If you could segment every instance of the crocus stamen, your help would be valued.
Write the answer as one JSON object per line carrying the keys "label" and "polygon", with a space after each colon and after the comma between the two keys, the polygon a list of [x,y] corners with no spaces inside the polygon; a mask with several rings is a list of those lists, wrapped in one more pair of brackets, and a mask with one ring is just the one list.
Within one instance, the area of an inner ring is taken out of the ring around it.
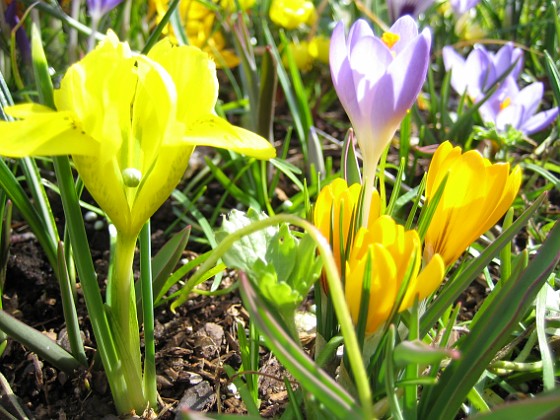
{"label": "crocus stamen", "polygon": [[141,171],[135,168],[127,168],[122,171],[122,176],[124,185],[128,187],[134,188],[138,186],[140,183],[142,178],[142,174]]}
{"label": "crocus stamen", "polygon": [[381,38],[382,42],[390,49],[392,49],[395,44],[399,41],[400,37],[398,34],[390,32],[384,32]]}
{"label": "crocus stamen", "polygon": [[500,107],[500,111],[501,111],[508,107],[511,103],[511,99],[510,97],[506,97],[500,104],[499,109]]}

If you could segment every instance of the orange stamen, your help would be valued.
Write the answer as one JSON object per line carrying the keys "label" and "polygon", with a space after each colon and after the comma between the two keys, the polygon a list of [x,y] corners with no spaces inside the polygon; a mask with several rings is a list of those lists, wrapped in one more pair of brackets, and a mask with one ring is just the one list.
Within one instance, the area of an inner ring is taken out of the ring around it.
{"label": "orange stamen", "polygon": [[395,44],[399,41],[400,37],[399,35],[391,32],[384,32],[381,38],[382,42],[386,44],[389,49],[392,49]]}
{"label": "orange stamen", "polygon": [[506,108],[511,104],[511,99],[510,97],[506,97],[500,104],[500,111],[505,109]]}

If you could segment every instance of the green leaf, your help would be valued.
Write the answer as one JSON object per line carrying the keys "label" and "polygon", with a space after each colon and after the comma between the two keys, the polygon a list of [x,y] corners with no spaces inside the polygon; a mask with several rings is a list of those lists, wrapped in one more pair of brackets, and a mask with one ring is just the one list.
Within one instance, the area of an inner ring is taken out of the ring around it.
{"label": "green leaf", "polygon": [[396,366],[405,366],[411,363],[418,364],[436,364],[447,358],[455,359],[459,358],[459,354],[456,350],[430,346],[418,340],[412,341],[403,341],[396,346],[393,352],[393,359]]}
{"label": "green leaf", "polygon": [[281,324],[272,315],[266,302],[260,298],[246,275],[240,274],[240,290],[245,306],[264,337],[267,345],[286,369],[299,381],[302,387],[316,398],[339,418],[363,418],[361,411],[354,399],[331,377],[318,367],[301,348],[285,331]]}
{"label": "green leaf", "polygon": [[476,415],[471,420],[501,420],[524,419],[555,419],[560,418],[560,388],[556,388],[554,391],[540,394],[536,397],[515,402],[508,403],[495,408],[493,412]]}
{"label": "green leaf", "polygon": [[[254,265],[259,260],[266,262],[266,257],[268,246],[278,231],[278,227],[268,227],[259,231],[243,237],[236,241],[224,255],[223,260],[227,266],[239,269],[252,274]],[[215,234],[217,242],[221,242],[227,235],[237,231],[244,227],[249,226],[253,221],[263,220],[267,218],[264,213],[258,213],[250,209],[247,213],[236,210],[232,210],[222,223],[222,228]]]}
{"label": "green leaf", "polygon": [[9,315],[6,311],[0,310],[0,329],[19,342],[23,344],[42,358],[46,360],[54,366],[68,373],[72,373],[76,369],[80,367],[80,362],[55,342],[45,335],[24,323]]}

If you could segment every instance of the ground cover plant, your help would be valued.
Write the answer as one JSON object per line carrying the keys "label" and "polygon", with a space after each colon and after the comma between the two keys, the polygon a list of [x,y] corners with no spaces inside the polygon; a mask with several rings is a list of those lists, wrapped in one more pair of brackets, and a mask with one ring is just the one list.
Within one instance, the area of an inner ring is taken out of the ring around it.
{"label": "ground cover plant", "polygon": [[391,418],[413,419],[486,418],[554,418],[560,414],[558,372],[560,227],[558,221],[559,191],[560,11],[555,1],[490,0],[470,1],[227,1],[9,1],[0,4],[0,349],[1,415],[7,418],[95,418],[112,415],[147,418]]}

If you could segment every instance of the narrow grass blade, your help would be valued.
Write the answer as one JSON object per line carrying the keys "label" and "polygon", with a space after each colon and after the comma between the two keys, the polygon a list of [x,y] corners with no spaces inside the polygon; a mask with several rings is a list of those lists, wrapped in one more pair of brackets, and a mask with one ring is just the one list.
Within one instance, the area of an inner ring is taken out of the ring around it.
{"label": "narrow grass blade", "polygon": [[495,408],[492,413],[486,413],[474,416],[471,420],[501,420],[524,419],[556,419],[560,418],[560,388],[556,388],[554,391],[541,394],[533,398],[524,399],[520,401],[507,403],[500,407]]}
{"label": "narrow grass blade", "polygon": [[67,269],[64,248],[62,242],[59,242],[57,253],[58,258],[57,271],[57,276],[60,284],[64,318],[66,324],[68,337],[71,349],[73,355],[82,365],[87,366],[87,359],[81,337],[79,323],[71,284]]}
{"label": "narrow grass blade", "polygon": [[80,362],[55,342],[45,335],[24,323],[11,316],[3,310],[0,310],[0,328],[10,336],[27,347],[31,350],[39,355],[42,359],[46,360],[54,366],[68,373],[72,373],[76,369],[80,367]]}

